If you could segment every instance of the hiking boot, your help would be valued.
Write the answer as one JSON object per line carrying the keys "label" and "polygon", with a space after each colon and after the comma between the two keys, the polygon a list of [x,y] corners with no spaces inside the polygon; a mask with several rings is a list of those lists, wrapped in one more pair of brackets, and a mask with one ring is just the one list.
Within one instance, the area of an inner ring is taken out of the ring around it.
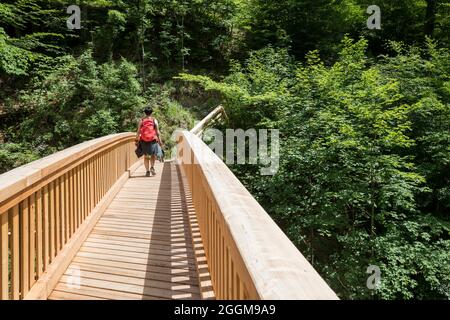
{"label": "hiking boot", "polygon": [[156,172],[154,168],[151,168],[150,171],[153,176],[156,175]]}
{"label": "hiking boot", "polygon": [[146,173],[146,177],[150,177],[150,171],[147,171]]}

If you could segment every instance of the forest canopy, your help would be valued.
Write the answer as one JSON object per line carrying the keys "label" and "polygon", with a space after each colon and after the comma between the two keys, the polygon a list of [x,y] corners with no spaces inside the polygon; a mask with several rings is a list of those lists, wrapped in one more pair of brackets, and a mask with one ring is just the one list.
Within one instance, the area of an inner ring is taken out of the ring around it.
{"label": "forest canopy", "polygon": [[[281,139],[280,168],[274,176],[259,176],[259,167],[251,164],[229,166],[232,170],[338,295],[345,299],[447,299],[450,295],[450,0],[375,0],[370,2],[358,0],[139,0],[51,1],[47,0],[1,0],[0,9],[0,173],[81,142],[112,133],[134,130],[145,106],[153,105],[167,142],[175,128],[189,128],[220,102],[224,106],[229,118],[224,127],[237,129],[264,128],[279,129]],[[375,291],[366,287],[367,269],[371,264],[381,268],[382,282]],[[68,29],[69,5],[78,5],[81,10],[81,29]],[[369,5],[380,7],[380,28],[368,28]]]}

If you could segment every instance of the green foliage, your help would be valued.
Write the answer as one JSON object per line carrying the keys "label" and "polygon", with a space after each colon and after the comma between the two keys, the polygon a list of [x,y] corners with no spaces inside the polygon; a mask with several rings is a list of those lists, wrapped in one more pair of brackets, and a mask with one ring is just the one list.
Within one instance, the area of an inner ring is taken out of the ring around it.
{"label": "green foliage", "polygon": [[[331,66],[325,66],[316,52],[308,53],[305,64],[295,63],[286,51],[267,48],[253,53],[243,66],[237,63],[233,65],[230,75],[220,83],[203,76],[181,75],[182,79],[199,83],[206,89],[220,91],[232,125],[241,128],[280,128],[282,139],[280,169],[274,177],[258,177],[258,168],[250,166],[231,166],[234,171],[342,298],[369,298],[374,297],[386,299],[446,298],[439,286],[450,282],[450,246],[448,194],[450,105],[448,97],[449,51],[438,48],[430,41],[426,49],[411,48],[392,56],[386,56],[377,65],[367,58],[367,40],[354,41],[344,37],[337,61]],[[370,264],[378,265],[382,271],[382,286],[372,293],[366,286],[366,269]]]}
{"label": "green foliage", "polygon": [[0,172],[5,172],[20,166],[27,163],[38,159],[39,155],[34,152],[33,148],[29,145],[23,144],[9,143],[0,144]]}
{"label": "green foliage", "polygon": [[[160,126],[163,132],[164,140],[169,141],[172,131],[177,127],[181,126],[186,128],[192,124],[192,116],[179,105],[171,100],[167,92],[168,88],[161,90],[156,85],[148,98],[141,96],[142,89],[137,79],[137,70],[135,66],[124,59],[118,62],[98,64],[92,59],[92,53],[87,51],[77,59],[67,56],[58,59],[53,71],[47,71],[34,79],[33,84],[30,88],[21,92],[19,102],[21,107],[19,112],[16,105],[11,105],[7,111],[17,113],[16,124],[6,129],[7,140],[19,142],[41,155],[45,155],[81,142],[109,134],[127,131],[135,132],[138,119],[143,116],[142,111],[144,106],[149,103],[155,107],[155,115],[160,121]],[[17,157],[13,149],[8,149],[11,154],[10,163]],[[5,165],[4,169],[11,168]],[[25,159],[31,158],[27,155]]]}
{"label": "green foliage", "polygon": [[[189,0],[157,1],[142,0],[138,1],[116,1],[102,5],[96,5],[89,3],[84,3],[82,7],[87,8],[87,15],[84,24],[87,29],[96,30],[93,39],[89,33],[82,33],[78,41],[82,43],[93,40],[94,55],[103,61],[122,55],[133,61],[139,61],[141,77],[149,77],[154,76],[155,67],[163,63],[168,70],[175,69],[182,69],[199,64],[206,64],[211,67],[215,67],[218,61],[224,61],[230,56],[231,28],[231,22],[237,9],[232,0]],[[156,68],[156,72],[161,72],[163,77],[167,77],[162,70]]]}
{"label": "green foliage", "polygon": [[0,28],[0,71],[5,73],[9,75],[23,75],[27,74],[27,71],[31,62],[35,59],[35,55],[31,52],[15,46],[8,43],[9,38],[4,32],[3,28]]}
{"label": "green foliage", "polygon": [[334,43],[345,33],[353,31],[359,23],[365,22],[364,10],[356,4],[354,0],[339,1],[317,0],[296,1],[292,0],[271,1],[261,0],[249,0],[248,9],[253,19],[247,21],[247,37],[251,48],[260,48],[270,43],[281,47],[290,46],[295,55],[302,57],[308,50],[321,49],[328,52],[335,51],[329,43]]}
{"label": "green foliage", "polygon": [[[280,128],[282,139],[280,169],[274,177],[261,177],[257,166],[233,166],[233,170],[342,298],[422,299],[445,298],[448,294],[449,275],[450,149],[450,54],[450,0],[378,0],[382,15],[382,30],[370,30],[366,27],[368,2],[360,0],[145,0],[133,1],[111,0],[79,1],[57,0],[3,0],[0,4],[0,139],[0,173],[85,140],[117,132],[134,131],[144,105],[153,105],[168,149],[174,146],[169,137],[177,127],[186,128],[193,126],[192,109],[203,117],[222,98],[232,126],[239,128]],[[382,269],[382,285],[377,291],[366,289],[366,269],[372,263]],[[81,5],[82,30],[68,30],[66,8],[73,4]],[[199,93],[195,83],[199,83],[207,92]],[[171,78],[181,72],[176,83]]]}
{"label": "green foliage", "polygon": [[98,65],[92,60],[91,53],[87,52],[77,60],[70,57],[63,57],[55,70],[46,76],[43,80],[35,79],[34,85],[30,90],[24,91],[20,97],[20,102],[27,112],[18,130],[10,131],[11,136],[16,139],[35,144],[38,149],[51,151],[108,133],[112,133],[130,128],[137,109],[143,105],[143,99],[139,97],[141,89],[136,77],[136,70],[134,66],[124,60],[116,64],[110,64]]}
{"label": "green foliage", "polygon": [[[48,1],[30,0],[23,0],[21,1],[6,1],[6,3],[0,3],[0,76],[4,73],[8,75],[17,76],[27,75],[30,67],[33,62],[38,59],[43,59],[48,55],[52,55],[61,53],[61,47],[56,43],[64,38],[63,28],[57,26],[63,23],[60,10],[45,7],[50,3]],[[30,28],[33,32],[29,32]]]}
{"label": "green foliage", "polygon": [[[299,58],[303,58],[306,53],[313,50],[319,50],[324,53],[328,61],[338,50],[336,44],[347,33],[354,37],[363,36],[369,40],[370,51],[377,54],[387,51],[384,47],[386,41],[390,40],[403,41],[409,44],[422,43],[426,35],[435,37],[445,44],[449,45],[450,9],[450,0],[399,0],[395,1],[387,0],[380,0],[372,3],[364,0],[343,0],[339,1],[317,0],[280,0],[276,1],[258,0],[239,1],[240,7],[245,13],[240,13],[241,20],[239,25],[246,31],[246,44],[253,49],[260,49],[270,44],[282,47],[290,47],[293,54]],[[369,5],[378,5],[381,10],[381,30],[368,30],[366,23],[369,16],[366,11]],[[436,4],[436,10],[431,10],[428,16],[427,5]],[[431,30],[427,30],[427,21],[432,21]]]}

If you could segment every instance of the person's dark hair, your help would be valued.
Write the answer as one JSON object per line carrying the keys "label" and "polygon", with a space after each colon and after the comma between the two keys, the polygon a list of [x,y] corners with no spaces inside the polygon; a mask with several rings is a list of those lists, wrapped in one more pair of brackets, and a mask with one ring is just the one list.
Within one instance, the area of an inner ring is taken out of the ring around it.
{"label": "person's dark hair", "polygon": [[144,113],[148,116],[152,115],[153,111],[154,110],[150,107],[148,107],[144,109]]}

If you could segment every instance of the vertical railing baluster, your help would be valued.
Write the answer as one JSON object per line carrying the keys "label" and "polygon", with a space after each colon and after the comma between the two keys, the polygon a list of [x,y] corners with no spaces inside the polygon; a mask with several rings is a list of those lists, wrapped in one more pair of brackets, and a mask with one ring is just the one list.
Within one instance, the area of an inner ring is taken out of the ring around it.
{"label": "vertical railing baluster", "polygon": [[43,204],[42,189],[37,191],[36,196],[36,280],[42,275],[43,271],[43,214]]}
{"label": "vertical railing baluster", "polygon": [[90,199],[90,211],[92,211],[95,206],[94,189],[94,159],[91,159],[89,169],[90,167],[89,174],[89,181]]}
{"label": "vertical railing baluster", "polygon": [[94,168],[93,179],[94,197],[94,201],[95,205],[97,205],[99,201],[98,190],[97,186],[98,186],[97,176],[98,162],[98,158],[96,155],[94,158]]}
{"label": "vertical railing baluster", "polygon": [[29,198],[29,261],[29,287],[31,288],[35,281],[35,264],[36,256],[35,247],[36,243],[35,240],[36,232],[35,228],[36,224],[36,213],[35,196],[34,192]]}
{"label": "vertical railing baluster", "polygon": [[221,299],[225,299],[225,288],[226,290],[225,281],[225,264],[224,257],[225,259],[224,246],[224,240],[223,236],[222,227],[221,228],[222,220],[219,225],[220,230],[219,235],[220,250],[219,248],[220,262],[219,261],[220,268],[219,272],[220,280],[219,279],[220,286],[219,284],[220,288]]}
{"label": "vertical railing baluster", "polygon": [[[111,172],[108,171],[110,170],[106,170],[105,174],[107,183],[105,193],[106,194],[110,188],[111,178]],[[106,168],[111,168],[111,151],[109,152],[107,152],[106,155],[107,162],[106,163]]]}
{"label": "vertical railing baluster", "polygon": [[56,245],[55,247],[56,255],[60,252],[61,246],[61,193],[61,180],[62,179],[58,178],[55,183],[55,217]]}
{"label": "vertical railing baluster", "polygon": [[72,236],[76,230],[74,222],[75,208],[75,203],[74,198],[75,200],[74,180],[74,169],[72,169],[69,173],[69,209],[70,207],[69,214],[70,238]]}
{"label": "vertical railing baluster", "polygon": [[100,184],[100,191],[101,199],[104,195],[105,185],[104,171],[105,165],[105,158],[104,154],[102,154],[100,160],[100,172],[99,170],[100,176],[100,180],[99,178]]}
{"label": "vertical railing baluster", "polygon": [[76,169],[76,214],[75,216],[77,229],[81,224],[80,213],[82,209],[81,208],[81,186],[80,171],[80,167],[79,165]]}
{"label": "vertical railing baluster", "polygon": [[10,221],[11,227],[10,226],[11,234],[11,242],[10,246],[11,252],[11,295],[13,300],[17,300],[20,299],[20,236],[20,232],[19,209],[19,203],[11,209]]}
{"label": "vertical railing baluster", "polygon": [[9,269],[8,264],[9,266],[9,239],[8,235],[9,229],[9,211],[2,213],[0,211],[0,300],[9,300]]}
{"label": "vertical railing baluster", "polygon": [[49,239],[50,237],[49,246],[49,262],[51,263],[56,255],[56,211],[55,209],[56,203],[55,182],[51,182],[49,185],[49,205],[50,209],[49,220]]}
{"label": "vertical railing baluster", "polygon": [[229,300],[232,299],[232,294],[231,296],[232,290],[232,284],[231,277],[232,275],[231,260],[229,248],[227,246],[226,253],[226,295],[225,299]]}
{"label": "vertical railing baluster", "polygon": [[65,180],[64,186],[65,192],[64,190],[65,206],[65,214],[64,212],[65,220],[65,224],[64,222],[65,228],[65,239],[64,244],[66,244],[69,240],[71,235],[70,234],[70,184],[69,186],[70,181],[69,172],[65,174],[65,177],[64,182]]}
{"label": "vertical railing baluster", "polygon": [[77,198],[77,206],[76,213],[77,227],[79,227],[80,226],[82,222],[81,221],[82,201],[82,196],[81,177],[81,168],[79,165],[76,170],[76,176],[77,186],[76,190]]}
{"label": "vertical railing baluster", "polygon": [[20,211],[20,257],[21,255],[20,261],[21,277],[20,275],[21,289],[21,296],[22,298],[28,293],[29,289],[29,211],[29,199],[27,198],[22,201]]}
{"label": "vertical railing baluster", "polygon": [[61,211],[60,216],[61,222],[60,220],[61,228],[61,250],[62,248],[66,242],[66,217],[67,209],[66,204],[67,206],[66,197],[67,193],[66,186],[66,175],[63,175],[60,179],[60,191],[61,195],[60,199],[61,203],[60,202]]}
{"label": "vertical railing baluster", "polygon": [[86,217],[89,216],[89,215],[92,210],[92,202],[91,195],[92,197],[91,182],[91,159],[90,159],[86,161],[86,169],[87,177],[86,181],[87,193],[87,213]]}
{"label": "vertical railing baluster", "polygon": [[81,218],[83,223],[87,215],[87,202],[88,204],[87,197],[87,189],[86,182],[87,178],[86,169],[86,163],[81,164],[82,170],[82,209],[82,214]]}
{"label": "vertical railing baluster", "polygon": [[48,185],[44,187],[43,192],[43,237],[44,241],[43,248],[43,267],[44,271],[46,270],[48,265],[49,265],[50,255],[50,219],[50,208],[49,204],[50,200],[49,189],[49,185]]}
{"label": "vertical railing baluster", "polygon": [[236,291],[236,286],[235,275],[236,277],[235,266],[232,258],[231,260],[231,293],[230,291],[231,296],[231,300],[237,300],[237,298],[235,293],[237,290]]}

